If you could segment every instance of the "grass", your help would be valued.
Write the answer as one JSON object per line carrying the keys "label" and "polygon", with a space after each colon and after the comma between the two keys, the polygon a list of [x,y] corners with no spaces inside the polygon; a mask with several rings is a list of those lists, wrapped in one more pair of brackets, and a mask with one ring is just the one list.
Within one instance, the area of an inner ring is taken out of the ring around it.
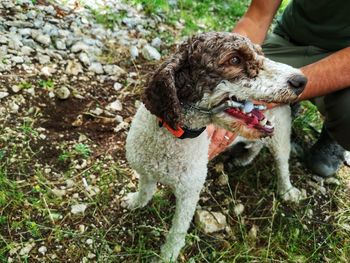
{"label": "grass", "polygon": [[[160,186],[148,207],[129,212],[120,207],[120,196],[137,188],[137,180],[125,163],[122,150],[115,151],[116,156],[110,154],[110,147],[117,145],[112,143],[97,143],[94,139],[78,140],[80,133],[89,133],[90,129],[71,131],[67,134],[60,130],[51,129],[43,130],[37,129],[46,117],[43,112],[23,107],[24,114],[16,119],[11,115],[0,126],[0,262],[8,262],[10,258],[15,262],[149,262],[156,257],[170,227],[175,206],[175,199],[170,190]],[[291,171],[293,182],[307,193],[307,197],[299,206],[283,203],[274,195],[276,187],[275,168],[271,163],[271,155],[265,150],[251,166],[241,168],[230,165],[230,157],[224,155],[210,163],[208,180],[202,193],[199,205],[204,208],[225,213],[229,228],[219,233],[208,235],[192,223],[179,262],[306,262],[350,262],[350,204],[346,184],[349,180],[349,170],[343,169],[339,175],[341,185],[325,185],[326,192],[321,191],[317,183],[310,184],[311,176],[296,156],[291,158]],[[159,35],[168,44],[163,53],[170,51],[175,41],[185,35],[211,30],[230,31],[238,19],[245,11],[249,1],[228,0],[224,1],[210,0],[197,1],[177,0],[177,9],[171,5],[171,1],[159,0],[132,0],[132,5],[141,5],[146,15],[166,17],[167,30]],[[293,125],[297,137],[302,140],[311,141],[315,139],[321,127],[321,118],[312,103],[304,102],[300,114],[294,121]],[[122,21],[126,16],[126,12],[114,13],[110,8],[92,11],[96,21],[109,28],[122,25]],[[53,79],[17,82],[22,90],[39,86],[38,94],[57,88],[57,82]],[[224,172],[229,176],[229,184],[222,186],[217,186],[214,180]],[[88,206],[84,213],[71,214],[71,205],[84,203]],[[240,202],[245,208],[242,215],[236,216],[233,209]],[[28,255],[21,254],[21,250],[30,243],[36,244]],[[38,252],[39,247],[45,245],[47,252],[44,256]],[[49,137],[45,144],[41,138],[44,133]],[[156,36],[150,27],[151,34],[148,40]],[[215,169],[216,163],[225,169]],[[138,78],[146,78],[141,71]],[[179,21],[185,26],[179,29]],[[133,89],[129,87],[128,92],[133,93]],[[140,69],[146,67],[140,63]],[[105,93],[105,86],[100,89]]]}

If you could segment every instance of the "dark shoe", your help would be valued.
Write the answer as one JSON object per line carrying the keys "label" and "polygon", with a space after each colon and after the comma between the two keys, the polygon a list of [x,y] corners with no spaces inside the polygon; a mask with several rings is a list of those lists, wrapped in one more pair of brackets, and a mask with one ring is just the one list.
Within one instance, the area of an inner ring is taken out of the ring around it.
{"label": "dark shoe", "polygon": [[340,168],[344,161],[344,155],[345,151],[344,148],[337,143],[330,136],[324,126],[323,128],[320,137],[316,143],[314,144],[306,155],[305,162],[307,167],[313,172],[323,177],[329,177],[335,174],[339,168]]}

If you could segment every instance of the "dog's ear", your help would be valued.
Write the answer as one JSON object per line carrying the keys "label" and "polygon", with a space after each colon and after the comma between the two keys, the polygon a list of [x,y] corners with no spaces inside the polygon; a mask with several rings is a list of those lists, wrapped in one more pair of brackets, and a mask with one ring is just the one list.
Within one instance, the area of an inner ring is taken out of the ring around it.
{"label": "dog's ear", "polygon": [[174,55],[164,63],[161,66],[151,78],[144,92],[142,99],[146,107],[150,112],[163,120],[174,129],[176,129],[178,125],[182,125],[181,108],[178,96],[178,89],[176,81],[176,74],[178,74],[182,66],[186,65],[188,54],[188,48],[187,44],[182,44]]}

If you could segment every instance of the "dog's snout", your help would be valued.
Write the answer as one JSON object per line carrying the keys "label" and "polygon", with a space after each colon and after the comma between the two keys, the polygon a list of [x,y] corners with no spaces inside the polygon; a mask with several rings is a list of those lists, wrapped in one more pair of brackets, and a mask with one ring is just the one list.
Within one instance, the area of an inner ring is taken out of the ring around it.
{"label": "dog's snout", "polygon": [[294,75],[287,80],[287,81],[290,87],[296,95],[300,95],[304,89],[307,83],[307,79],[305,76],[301,75]]}

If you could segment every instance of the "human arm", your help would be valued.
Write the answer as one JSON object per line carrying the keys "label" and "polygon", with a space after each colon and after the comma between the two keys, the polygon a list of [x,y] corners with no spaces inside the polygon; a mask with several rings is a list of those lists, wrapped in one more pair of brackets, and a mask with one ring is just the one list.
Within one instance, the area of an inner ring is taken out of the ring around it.
{"label": "human arm", "polygon": [[303,92],[299,97],[299,100],[304,100],[316,97],[325,95],[350,86],[350,47],[348,47],[338,51],[327,57],[314,63],[308,65],[301,68],[301,70],[309,80]]}
{"label": "human arm", "polygon": [[252,1],[247,11],[243,16],[237,23],[232,32],[238,33],[249,38],[252,42],[258,44],[262,44],[266,36],[267,32],[276,13],[281,3],[281,0],[252,0]]}

